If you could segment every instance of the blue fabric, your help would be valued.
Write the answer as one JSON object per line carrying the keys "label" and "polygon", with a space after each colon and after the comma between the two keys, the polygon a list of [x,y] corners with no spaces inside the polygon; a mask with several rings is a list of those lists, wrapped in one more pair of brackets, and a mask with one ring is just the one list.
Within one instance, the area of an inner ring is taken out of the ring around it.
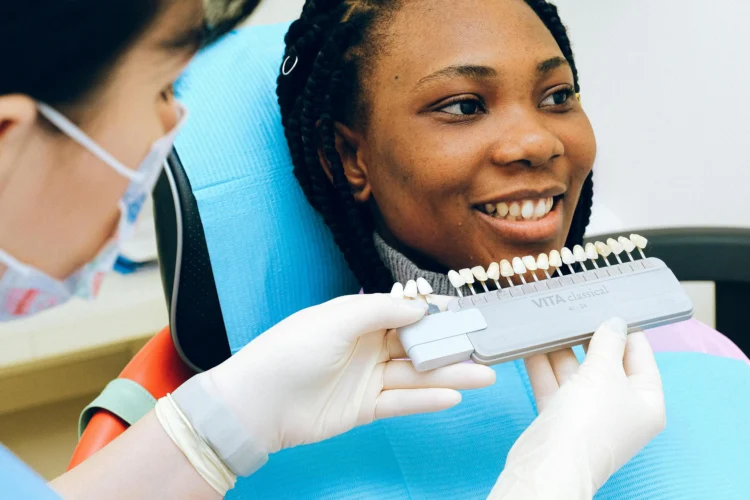
{"label": "blue fabric", "polygon": [[[297,310],[358,288],[321,220],[314,214],[294,180],[274,94],[274,83],[281,60],[285,25],[245,29],[232,34],[199,56],[177,88],[193,115],[176,144],[197,198],[232,350],[236,351],[268,327]],[[463,404],[447,412],[378,422],[323,443],[287,450],[271,457],[269,463],[251,478],[241,479],[229,499],[386,499],[485,498],[502,468],[509,448],[536,415],[529,383],[521,362],[496,366],[498,383],[490,388],[465,393]],[[747,418],[750,413],[750,370],[743,362],[693,353],[664,353],[657,356],[664,380],[669,419],[667,430],[605,485],[597,499],[750,499],[750,434],[747,430]]]}
{"label": "blue fabric", "polygon": [[176,148],[185,167],[199,207],[231,349],[235,352],[255,337],[294,312],[344,294],[357,293],[359,289],[327,227],[310,206],[293,175],[275,94],[275,82],[282,60],[286,24],[252,28],[233,33],[200,54],[177,85],[178,96],[190,109],[190,117],[176,142]]}
{"label": "blue fabric", "polygon": [[16,457],[4,446],[0,445],[0,499],[23,499],[46,500],[59,500],[60,498],[55,492],[48,488],[45,480],[27,466]]}

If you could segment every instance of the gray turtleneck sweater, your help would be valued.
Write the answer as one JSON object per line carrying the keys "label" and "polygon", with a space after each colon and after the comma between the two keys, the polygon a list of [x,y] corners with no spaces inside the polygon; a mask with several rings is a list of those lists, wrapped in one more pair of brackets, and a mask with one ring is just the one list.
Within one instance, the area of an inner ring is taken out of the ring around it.
{"label": "gray turtleneck sweater", "polygon": [[374,233],[374,242],[381,259],[386,267],[391,273],[395,282],[399,282],[405,284],[410,280],[415,280],[421,276],[431,284],[435,294],[442,295],[456,296],[457,294],[454,288],[445,274],[422,270],[405,256],[388,245],[379,234]]}

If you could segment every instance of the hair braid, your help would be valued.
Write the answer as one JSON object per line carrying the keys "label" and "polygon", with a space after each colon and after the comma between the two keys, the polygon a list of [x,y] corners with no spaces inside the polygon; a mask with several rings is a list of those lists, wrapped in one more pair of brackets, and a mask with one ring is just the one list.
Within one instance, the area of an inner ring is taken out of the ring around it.
{"label": "hair braid", "polygon": [[[289,75],[280,74],[277,83],[277,94],[284,128],[294,166],[294,173],[312,206],[321,214],[354,274],[366,292],[382,292],[390,290],[392,276],[380,258],[372,238],[374,223],[369,211],[355,201],[336,147],[335,122],[360,105],[358,91],[366,61],[377,49],[372,33],[400,4],[400,0],[308,0],[305,4],[301,17],[290,26],[285,38],[286,49],[282,65],[297,65]],[[572,69],[575,81],[575,90],[579,91],[578,76],[569,39],[555,7],[543,0],[526,0],[552,34]],[[593,182],[590,175],[584,184],[567,242],[580,243],[590,217],[593,192]],[[319,147],[329,165],[330,180],[320,164]]]}

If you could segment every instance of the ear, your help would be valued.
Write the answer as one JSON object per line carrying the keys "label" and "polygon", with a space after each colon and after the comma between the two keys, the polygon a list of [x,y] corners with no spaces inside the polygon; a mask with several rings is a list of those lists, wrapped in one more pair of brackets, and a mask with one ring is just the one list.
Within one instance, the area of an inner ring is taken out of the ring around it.
{"label": "ear", "polygon": [[[334,126],[335,134],[335,146],[342,163],[344,173],[350,186],[353,196],[357,202],[363,203],[368,201],[371,195],[371,187],[369,182],[368,171],[364,153],[364,141],[361,135],[342,123],[336,122]],[[329,180],[333,183],[333,176],[331,170],[331,165],[321,146],[318,151],[320,161]]]}
{"label": "ear", "polygon": [[16,142],[19,137],[28,133],[35,122],[37,114],[36,107],[33,100],[27,96],[18,94],[0,95],[0,152],[9,148],[12,143]]}

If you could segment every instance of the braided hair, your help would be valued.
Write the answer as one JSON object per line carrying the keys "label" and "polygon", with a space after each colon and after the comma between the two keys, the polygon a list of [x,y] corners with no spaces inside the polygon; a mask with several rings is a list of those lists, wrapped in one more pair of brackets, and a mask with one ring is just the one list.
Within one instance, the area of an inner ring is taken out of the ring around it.
{"label": "braided hair", "polygon": [[[374,222],[371,213],[354,199],[335,145],[335,121],[350,123],[356,118],[367,119],[367,103],[362,91],[369,60],[377,55],[383,44],[382,29],[399,7],[402,0],[307,0],[300,18],[291,25],[285,37],[286,51],[277,84],[277,93],[286,137],[294,166],[294,173],[310,203],[323,217],[356,278],[367,293],[389,291],[392,284],[392,276],[381,260],[373,241]],[[547,27],[557,42],[573,73],[576,93],[580,91],[576,66],[567,32],[554,5],[544,0],[525,0]],[[593,180],[590,174],[584,183],[566,243],[568,247],[581,243],[590,218],[593,195]],[[322,168],[319,147],[329,164],[330,180]]]}

